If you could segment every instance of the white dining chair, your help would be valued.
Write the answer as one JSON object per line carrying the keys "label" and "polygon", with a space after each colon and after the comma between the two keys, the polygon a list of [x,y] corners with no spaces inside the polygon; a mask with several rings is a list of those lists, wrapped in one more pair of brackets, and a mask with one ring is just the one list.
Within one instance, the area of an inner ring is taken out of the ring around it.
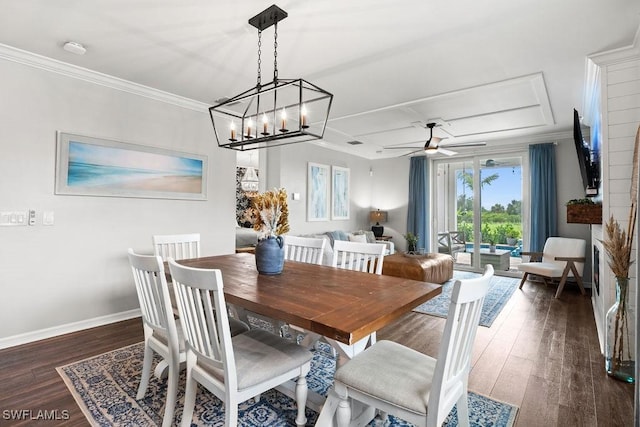
{"label": "white dining chair", "polygon": [[297,380],[295,390],[297,409],[296,424],[302,426],[306,424],[305,406],[308,392],[306,376],[310,369],[311,352],[292,342],[258,328],[232,337],[229,331],[221,271],[216,269],[198,269],[177,264],[172,258],[168,261],[180,314],[184,326],[187,345],[187,381],[181,426],[186,427],[191,426],[198,382],[224,402],[225,426],[229,427],[236,426],[238,421],[238,404],[290,380]]}
{"label": "white dining chair", "polygon": [[320,265],[322,264],[326,240],[317,238],[304,237],[285,235],[284,238],[284,256],[285,260],[289,260]]}
{"label": "white dining chair", "polygon": [[180,363],[185,361],[184,341],[179,324],[174,320],[163,261],[159,256],[141,255],[128,248],[128,257],[133,275],[143,320],[144,338],[144,355],[142,375],[136,397],[139,401],[145,396],[149,383],[154,351],[162,357],[168,365],[167,394],[163,419],[163,427],[172,426],[177,394]]}
{"label": "white dining chair", "polygon": [[[384,258],[387,247],[385,244],[377,243],[367,243],[336,240],[334,243],[334,249],[332,263],[333,267],[381,275],[382,273]],[[372,346],[376,341],[376,331],[369,336],[369,342]]]}
{"label": "white dining chair", "polygon": [[200,257],[200,233],[191,233],[189,234],[157,235],[153,235],[152,238],[155,255],[160,255],[164,262],[170,257],[177,260],[184,259],[195,258]]}
{"label": "white dining chair", "polygon": [[378,243],[366,243],[337,240],[334,243],[332,265],[334,267],[377,274],[382,274],[386,245]]}
{"label": "white dining chair", "polygon": [[467,395],[471,356],[482,307],[493,273],[493,266],[489,264],[481,277],[454,281],[447,318],[437,359],[394,342],[383,340],[370,347],[337,369],[333,388],[325,405],[336,408],[337,427],[348,426],[352,417],[351,405],[355,400],[371,406],[386,414],[391,414],[417,426],[439,427],[457,403],[458,425],[469,426]]}
{"label": "white dining chair", "polygon": [[[306,263],[322,265],[325,247],[327,240],[320,238],[302,237],[296,236],[284,235],[284,242],[285,260],[289,260]],[[304,335],[300,344],[310,349],[321,337],[321,335],[314,333],[296,325],[288,324],[279,321],[279,327],[281,331],[286,327],[288,327],[297,333]]]}

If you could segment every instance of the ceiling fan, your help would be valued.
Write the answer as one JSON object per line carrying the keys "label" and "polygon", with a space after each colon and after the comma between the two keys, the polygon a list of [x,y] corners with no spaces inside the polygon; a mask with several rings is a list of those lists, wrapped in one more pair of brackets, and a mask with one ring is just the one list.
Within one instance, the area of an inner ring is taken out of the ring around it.
{"label": "ceiling fan", "polygon": [[[437,125],[434,122],[426,123],[426,127],[429,131],[429,137],[425,143],[423,148],[416,150],[404,155],[411,155],[420,151],[424,151],[426,155],[442,154],[448,156],[452,156],[458,153],[446,148],[452,147],[485,146],[487,142],[474,142],[451,144],[447,144],[446,147],[441,146],[440,142],[444,139],[433,135],[433,128]],[[417,147],[397,146],[391,147],[382,147],[385,149],[414,149]]]}

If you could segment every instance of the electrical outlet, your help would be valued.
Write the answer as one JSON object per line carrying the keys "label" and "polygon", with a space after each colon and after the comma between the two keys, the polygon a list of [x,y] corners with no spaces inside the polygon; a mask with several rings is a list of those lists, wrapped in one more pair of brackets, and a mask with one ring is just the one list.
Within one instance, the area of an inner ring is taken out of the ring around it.
{"label": "electrical outlet", "polygon": [[36,211],[34,210],[29,210],[28,213],[28,223],[31,227],[32,226],[36,224]]}

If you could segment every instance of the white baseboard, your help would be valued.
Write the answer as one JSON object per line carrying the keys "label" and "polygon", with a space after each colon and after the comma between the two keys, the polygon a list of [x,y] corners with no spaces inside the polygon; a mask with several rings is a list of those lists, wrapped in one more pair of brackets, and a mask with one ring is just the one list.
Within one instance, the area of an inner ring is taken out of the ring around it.
{"label": "white baseboard", "polygon": [[0,349],[16,346],[73,332],[117,322],[141,316],[140,308],[127,311],[66,324],[12,336],[0,339]]}

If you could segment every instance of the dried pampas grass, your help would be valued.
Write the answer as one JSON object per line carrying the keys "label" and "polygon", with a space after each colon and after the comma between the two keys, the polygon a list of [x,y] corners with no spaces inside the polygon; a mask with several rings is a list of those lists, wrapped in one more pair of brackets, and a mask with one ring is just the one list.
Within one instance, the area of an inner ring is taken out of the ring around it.
{"label": "dried pampas grass", "polygon": [[287,195],[285,188],[281,188],[256,195],[252,200],[253,208],[256,212],[256,220],[254,224],[254,229],[262,233],[265,237],[282,235],[289,232]]}
{"label": "dried pampas grass", "polygon": [[632,263],[631,258],[631,250],[632,242],[616,220],[611,216],[609,220],[605,225],[605,229],[607,238],[602,243],[609,257],[608,264],[616,277],[621,277],[625,278],[629,276],[629,270]]}

